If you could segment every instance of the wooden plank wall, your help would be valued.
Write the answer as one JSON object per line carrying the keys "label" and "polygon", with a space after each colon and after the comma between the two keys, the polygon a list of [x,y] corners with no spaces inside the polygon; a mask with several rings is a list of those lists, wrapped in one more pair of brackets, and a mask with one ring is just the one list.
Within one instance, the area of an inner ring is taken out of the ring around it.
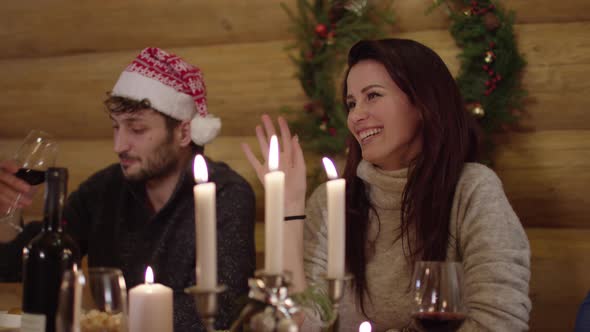
{"label": "wooden plank wall", "polygon": [[[266,0],[236,1],[232,0],[200,1],[131,0],[118,2],[59,0],[49,2],[33,1],[2,2],[0,9],[0,154],[7,157],[30,128],[44,129],[57,135],[61,143],[60,163],[71,169],[71,189],[93,172],[113,161],[110,123],[102,110],[101,101],[127,63],[145,46],[158,46],[174,52],[203,68],[208,89],[210,110],[223,119],[222,136],[206,149],[209,155],[226,161],[251,182],[262,203],[261,188],[245,160],[235,148],[240,141],[254,142],[253,129],[262,113],[277,114],[280,106],[300,106],[305,100],[284,49],[289,44],[288,19],[276,1]],[[524,83],[530,94],[522,131],[499,136],[496,169],[503,181],[509,197],[527,230],[533,252],[531,294],[534,302],[531,323],[532,331],[560,331],[572,329],[577,307],[590,286],[590,259],[586,258],[590,248],[590,198],[590,115],[587,111],[590,88],[590,2],[586,0],[505,0],[503,4],[517,13],[518,43],[528,62]],[[432,0],[398,0],[393,3],[398,21],[391,29],[391,36],[416,39],[435,49],[455,73],[458,68],[457,49],[447,30],[449,22],[443,9],[425,17],[424,12]],[[26,212],[28,216],[40,215],[38,204]],[[258,250],[263,250],[261,236],[257,236]],[[283,0],[291,8],[296,0]]]}

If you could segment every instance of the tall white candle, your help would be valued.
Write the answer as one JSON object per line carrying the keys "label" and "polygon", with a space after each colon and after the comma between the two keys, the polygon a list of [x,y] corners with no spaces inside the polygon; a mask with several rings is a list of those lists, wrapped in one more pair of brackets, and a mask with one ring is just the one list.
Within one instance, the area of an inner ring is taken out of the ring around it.
{"label": "tall white candle", "polygon": [[327,278],[344,278],[344,268],[345,264],[344,260],[345,254],[345,190],[346,184],[345,180],[337,177],[337,173],[333,163],[330,159],[324,157],[322,160],[328,176],[329,180],[326,185],[327,189],[328,225],[328,255]]}
{"label": "tall white candle", "polygon": [[197,286],[204,289],[214,289],[217,285],[217,262],[216,239],[216,187],[214,183],[208,182],[208,173],[206,163],[204,159],[201,155],[196,155],[194,163],[194,174],[195,180],[198,184],[194,186],[195,215],[196,231],[196,270]]}
{"label": "tall white candle", "polygon": [[273,134],[270,143],[268,162],[269,172],[264,176],[265,198],[265,271],[269,274],[283,274],[283,233],[284,211],[284,172],[278,171],[279,165],[279,151],[277,137]]}
{"label": "tall white candle", "polygon": [[129,293],[129,332],[173,332],[173,294],[172,289],[163,285],[154,282],[153,270],[148,266],[145,276],[145,283],[132,288]]}

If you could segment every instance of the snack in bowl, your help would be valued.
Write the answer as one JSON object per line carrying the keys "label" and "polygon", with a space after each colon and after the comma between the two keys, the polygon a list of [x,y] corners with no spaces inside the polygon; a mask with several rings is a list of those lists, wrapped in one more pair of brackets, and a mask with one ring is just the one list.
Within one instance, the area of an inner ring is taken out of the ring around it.
{"label": "snack in bowl", "polygon": [[122,326],[122,313],[113,314],[93,309],[82,315],[80,319],[80,332],[118,332],[123,331]]}

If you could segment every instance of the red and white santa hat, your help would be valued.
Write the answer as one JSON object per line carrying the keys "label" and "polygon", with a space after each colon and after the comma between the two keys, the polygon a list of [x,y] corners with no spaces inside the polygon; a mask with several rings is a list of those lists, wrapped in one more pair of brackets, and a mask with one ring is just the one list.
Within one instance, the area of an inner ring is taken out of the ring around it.
{"label": "red and white santa hat", "polygon": [[120,76],[110,95],[139,100],[147,99],[153,108],[178,120],[190,120],[192,141],[198,145],[203,145],[213,140],[217,135],[221,127],[221,120],[208,113],[206,99],[206,89],[201,70],[185,61],[181,58],[158,48],[145,48]]}

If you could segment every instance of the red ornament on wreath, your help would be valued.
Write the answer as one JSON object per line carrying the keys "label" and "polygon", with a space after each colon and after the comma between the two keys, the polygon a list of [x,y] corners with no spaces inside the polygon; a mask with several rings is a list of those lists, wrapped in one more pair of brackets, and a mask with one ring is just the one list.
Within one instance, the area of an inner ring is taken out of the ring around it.
{"label": "red ornament on wreath", "polygon": [[487,12],[483,17],[483,22],[485,26],[488,31],[494,31],[499,28],[501,24],[499,19],[495,14],[491,12]]}
{"label": "red ornament on wreath", "polygon": [[322,24],[317,24],[315,28],[315,33],[319,36],[323,38],[325,38],[327,35],[328,31],[326,25]]}

